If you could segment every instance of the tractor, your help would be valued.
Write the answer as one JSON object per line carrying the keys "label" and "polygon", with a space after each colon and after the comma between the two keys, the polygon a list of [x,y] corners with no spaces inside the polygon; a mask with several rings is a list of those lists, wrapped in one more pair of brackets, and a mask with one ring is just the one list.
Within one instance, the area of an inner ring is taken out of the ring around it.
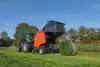
{"label": "tractor", "polygon": [[50,21],[46,21],[48,22],[41,31],[34,33],[27,33],[25,36],[25,41],[19,45],[17,46],[16,51],[19,52],[30,52],[34,53],[35,52],[39,52],[41,54],[45,54],[49,52],[50,52],[58,53],[59,51],[59,50],[56,46],[56,44],[55,39],[65,33],[65,29],[64,25],[66,24],[57,21],[51,20]]}

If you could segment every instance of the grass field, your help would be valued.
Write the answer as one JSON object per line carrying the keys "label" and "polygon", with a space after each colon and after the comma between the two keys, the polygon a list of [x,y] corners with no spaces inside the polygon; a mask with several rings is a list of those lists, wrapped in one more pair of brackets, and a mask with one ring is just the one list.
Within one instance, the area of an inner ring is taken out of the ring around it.
{"label": "grass field", "polygon": [[96,45],[86,44],[82,44],[77,47],[79,47],[79,51],[86,52],[100,52],[100,45]]}
{"label": "grass field", "polygon": [[100,67],[100,53],[98,52],[79,52],[79,54],[75,56],[62,56],[59,54],[49,54],[41,55],[37,53],[38,54],[26,53],[20,52],[16,52],[15,48],[13,47],[8,47],[10,48],[0,49],[0,67]]}

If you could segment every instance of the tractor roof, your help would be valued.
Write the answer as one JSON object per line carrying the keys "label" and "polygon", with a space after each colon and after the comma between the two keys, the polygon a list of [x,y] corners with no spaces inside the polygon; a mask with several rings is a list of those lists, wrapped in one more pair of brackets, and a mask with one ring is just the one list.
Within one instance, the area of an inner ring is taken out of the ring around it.
{"label": "tractor roof", "polygon": [[60,22],[52,20],[46,22],[51,23],[55,23],[64,24],[65,26],[65,23]]}

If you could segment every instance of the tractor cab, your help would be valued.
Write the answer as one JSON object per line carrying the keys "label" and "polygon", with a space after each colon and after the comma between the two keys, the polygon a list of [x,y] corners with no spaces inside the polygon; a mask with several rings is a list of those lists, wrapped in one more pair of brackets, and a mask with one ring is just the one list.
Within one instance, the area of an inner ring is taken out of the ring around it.
{"label": "tractor cab", "polygon": [[30,43],[32,43],[34,38],[35,33],[27,33],[25,37],[25,40]]}

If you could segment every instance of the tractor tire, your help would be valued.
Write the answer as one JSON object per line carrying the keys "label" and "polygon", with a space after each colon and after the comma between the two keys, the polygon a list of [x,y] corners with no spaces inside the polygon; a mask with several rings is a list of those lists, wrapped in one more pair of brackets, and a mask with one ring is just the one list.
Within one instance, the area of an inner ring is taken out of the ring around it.
{"label": "tractor tire", "polygon": [[39,51],[40,54],[46,54],[47,52],[45,47],[44,46],[40,46]]}
{"label": "tractor tire", "polygon": [[17,53],[18,52],[21,52],[21,45],[18,45],[16,48]]}
{"label": "tractor tire", "polygon": [[23,52],[30,52],[31,47],[30,46],[28,43],[23,43],[22,49],[23,47]]}

